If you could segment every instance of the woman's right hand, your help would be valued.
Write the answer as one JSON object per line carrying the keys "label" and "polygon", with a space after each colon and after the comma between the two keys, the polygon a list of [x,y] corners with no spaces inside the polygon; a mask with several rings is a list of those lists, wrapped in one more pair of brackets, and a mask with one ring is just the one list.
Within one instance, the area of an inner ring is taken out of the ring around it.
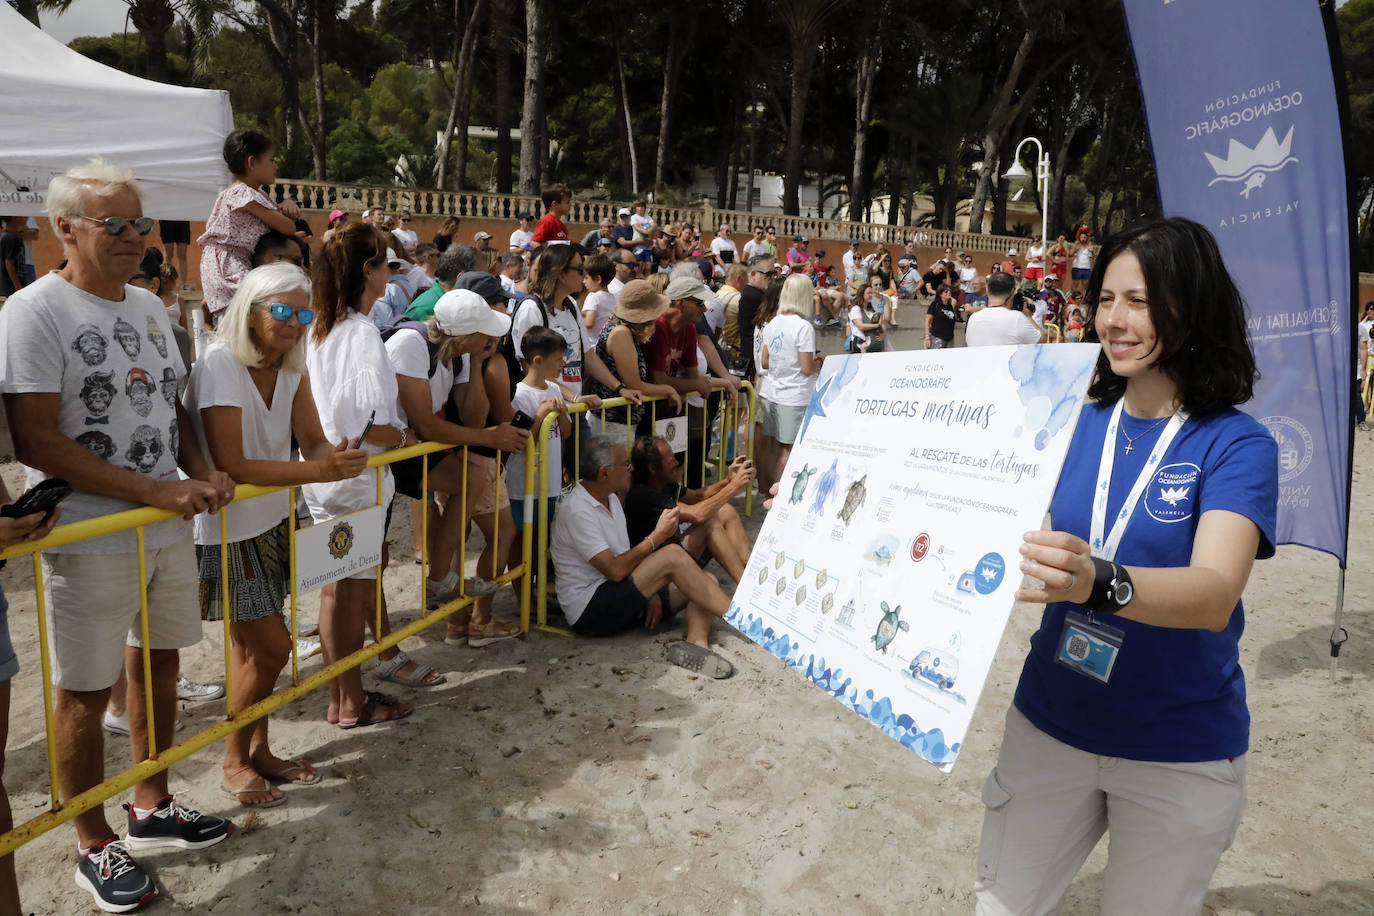
{"label": "woman's right hand", "polygon": [[333,452],[321,463],[324,476],[322,482],[342,480],[356,477],[365,470],[369,454],[364,450],[351,448],[346,438],[335,447]]}
{"label": "woman's right hand", "polygon": [[47,535],[56,524],[61,515],[61,509],[54,509],[50,512],[36,512],[18,518],[0,517],[0,549],[22,542],[39,540]]}

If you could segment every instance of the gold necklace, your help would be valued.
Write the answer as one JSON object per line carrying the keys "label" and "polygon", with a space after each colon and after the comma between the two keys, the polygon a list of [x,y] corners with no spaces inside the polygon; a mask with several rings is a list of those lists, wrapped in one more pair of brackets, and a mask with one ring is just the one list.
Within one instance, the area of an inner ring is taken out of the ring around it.
{"label": "gold necklace", "polygon": [[1124,454],[1129,454],[1133,449],[1133,442],[1156,429],[1172,417],[1168,416],[1162,418],[1145,430],[1133,437],[1126,433],[1124,423],[1121,426],[1121,435],[1127,439],[1127,444],[1124,449]]}

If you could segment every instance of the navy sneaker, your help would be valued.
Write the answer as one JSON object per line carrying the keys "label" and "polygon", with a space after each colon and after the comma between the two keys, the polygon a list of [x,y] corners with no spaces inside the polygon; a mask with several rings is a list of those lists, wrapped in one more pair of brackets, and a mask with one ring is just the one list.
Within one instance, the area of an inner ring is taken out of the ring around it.
{"label": "navy sneaker", "polygon": [[171,796],[165,796],[145,819],[136,818],[129,803],[123,806],[128,813],[128,833],[125,842],[129,849],[137,851],[166,848],[194,850],[206,848],[222,841],[235,829],[233,823],[226,819],[203,814],[175,802]]}
{"label": "navy sneaker", "polygon": [[158,893],[151,879],[132,858],[122,841],[113,837],[90,847],[79,855],[75,883],[90,893],[98,907],[105,912],[121,913],[133,911],[155,899]]}

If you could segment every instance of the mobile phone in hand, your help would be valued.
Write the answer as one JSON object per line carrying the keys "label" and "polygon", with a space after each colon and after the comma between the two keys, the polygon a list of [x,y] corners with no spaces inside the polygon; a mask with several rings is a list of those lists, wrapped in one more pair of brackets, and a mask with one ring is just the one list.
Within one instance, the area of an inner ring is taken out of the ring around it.
{"label": "mobile phone in hand", "polygon": [[520,410],[516,410],[513,417],[510,421],[510,425],[520,429],[528,431],[533,429],[534,423],[534,418]]}
{"label": "mobile phone in hand", "polygon": [[374,410],[370,415],[368,420],[363,430],[354,442],[351,448],[356,449],[360,448],[366,437],[373,427],[375,420],[376,411]]}
{"label": "mobile phone in hand", "polygon": [[72,488],[65,479],[58,478],[49,478],[41,482],[26,492],[15,502],[0,508],[0,517],[19,518],[40,512],[49,513],[72,493]]}

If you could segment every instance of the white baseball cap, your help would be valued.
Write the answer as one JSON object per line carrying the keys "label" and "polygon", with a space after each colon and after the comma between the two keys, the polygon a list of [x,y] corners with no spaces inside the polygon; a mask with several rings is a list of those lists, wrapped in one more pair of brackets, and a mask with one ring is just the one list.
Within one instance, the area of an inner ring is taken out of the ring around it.
{"label": "white baseball cap", "polygon": [[511,327],[511,318],[495,310],[477,293],[468,289],[454,289],[441,296],[435,304],[434,315],[441,331],[449,336],[463,336],[478,333],[493,337],[502,337]]}

